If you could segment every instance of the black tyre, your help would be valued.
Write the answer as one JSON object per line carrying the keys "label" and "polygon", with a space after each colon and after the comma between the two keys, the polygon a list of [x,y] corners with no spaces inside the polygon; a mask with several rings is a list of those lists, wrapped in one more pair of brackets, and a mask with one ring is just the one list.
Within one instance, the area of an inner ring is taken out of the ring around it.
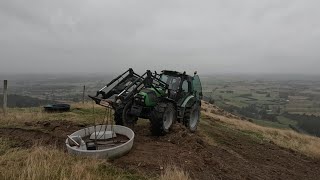
{"label": "black tyre", "polygon": [[200,107],[197,103],[195,104],[191,107],[192,108],[186,110],[184,117],[184,123],[187,128],[192,132],[194,132],[198,129],[197,128],[200,118]]}
{"label": "black tyre", "polygon": [[129,127],[133,127],[133,126],[136,122],[138,118],[135,116],[130,114],[130,111],[133,103],[132,102],[128,102],[124,107],[122,114],[122,117],[123,125]]}
{"label": "black tyre", "polygon": [[157,104],[154,109],[151,113],[150,122],[150,130],[152,135],[156,136],[160,136],[164,135],[169,132],[169,130],[171,127],[176,118],[176,111],[172,103],[163,103],[161,102]]}

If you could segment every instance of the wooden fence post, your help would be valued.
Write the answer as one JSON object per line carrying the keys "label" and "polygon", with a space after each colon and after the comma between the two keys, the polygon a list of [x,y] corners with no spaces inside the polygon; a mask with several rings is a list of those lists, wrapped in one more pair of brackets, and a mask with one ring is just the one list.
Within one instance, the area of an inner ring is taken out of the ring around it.
{"label": "wooden fence post", "polygon": [[85,95],[85,88],[86,88],[84,84],[83,89],[82,102],[84,105]]}
{"label": "wooden fence post", "polygon": [[3,110],[5,116],[7,112],[7,87],[8,83],[7,80],[4,80],[3,95]]}

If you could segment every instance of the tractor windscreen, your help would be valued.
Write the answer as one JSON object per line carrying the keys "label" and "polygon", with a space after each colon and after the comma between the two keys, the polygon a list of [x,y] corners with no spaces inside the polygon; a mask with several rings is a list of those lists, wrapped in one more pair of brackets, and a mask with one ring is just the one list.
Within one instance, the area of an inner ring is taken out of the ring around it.
{"label": "tractor windscreen", "polygon": [[174,90],[178,90],[179,88],[180,83],[181,79],[180,77],[169,76],[164,74],[161,75],[161,80],[167,84],[169,85],[169,89]]}

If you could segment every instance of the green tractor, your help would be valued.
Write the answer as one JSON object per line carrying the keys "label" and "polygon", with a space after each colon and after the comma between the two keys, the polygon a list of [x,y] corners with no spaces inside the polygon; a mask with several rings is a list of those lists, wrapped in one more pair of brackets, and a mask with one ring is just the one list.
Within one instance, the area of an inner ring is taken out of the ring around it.
{"label": "green tractor", "polygon": [[[130,68],[130,69],[114,79],[104,87],[98,91],[95,96],[88,96],[91,98],[98,104],[107,107],[112,107],[114,110],[114,120],[117,125],[133,126],[137,122],[138,118],[150,119],[150,130],[152,134],[157,136],[164,135],[169,132],[170,128],[176,121],[184,124],[191,132],[195,132],[199,123],[202,94],[202,87],[199,77],[195,71],[194,76],[189,76],[184,72],[182,73],[174,71],[164,70],[159,74],[156,72],[152,73],[149,69],[141,76],[137,74]],[[107,88],[110,90],[106,92],[102,90]]]}

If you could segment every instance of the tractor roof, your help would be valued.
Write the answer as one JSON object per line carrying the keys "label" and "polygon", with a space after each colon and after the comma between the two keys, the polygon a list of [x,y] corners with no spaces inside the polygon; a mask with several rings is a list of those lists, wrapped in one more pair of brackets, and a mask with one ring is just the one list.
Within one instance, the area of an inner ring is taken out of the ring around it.
{"label": "tractor roof", "polygon": [[187,75],[186,74],[184,71],[183,73],[175,71],[168,70],[164,70],[163,69],[162,74],[173,76],[189,76]]}

